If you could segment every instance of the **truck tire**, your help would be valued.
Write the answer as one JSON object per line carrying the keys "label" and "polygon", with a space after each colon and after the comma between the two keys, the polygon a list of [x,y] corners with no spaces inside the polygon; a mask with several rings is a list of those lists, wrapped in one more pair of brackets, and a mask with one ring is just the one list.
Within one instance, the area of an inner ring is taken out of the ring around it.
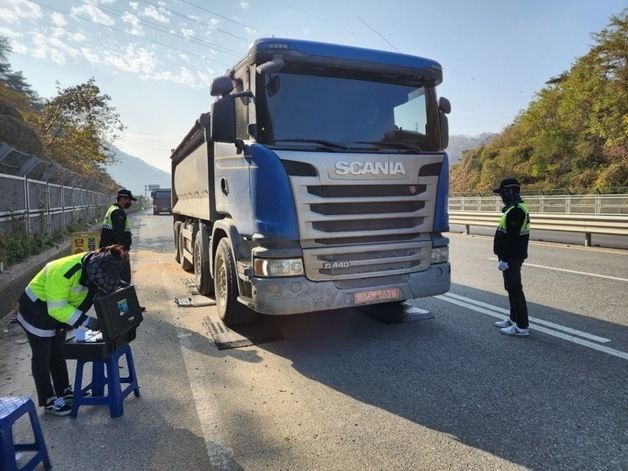
{"label": "truck tire", "polygon": [[209,249],[208,251],[209,241],[205,233],[202,229],[197,232],[194,242],[193,253],[194,263],[193,261],[196,286],[200,294],[206,296],[212,296],[214,293],[214,281],[212,276],[211,276],[209,264]]}
{"label": "truck tire", "polygon": [[183,233],[180,229],[179,231],[179,241],[180,263],[184,271],[191,272],[193,271],[193,263],[186,259],[184,255],[184,250],[185,244],[184,246],[185,241]]}
{"label": "truck tire", "polygon": [[181,221],[176,221],[173,226],[174,243],[175,249],[175,261],[180,264],[180,259],[181,255],[179,243],[179,237],[180,227],[182,223]]}
{"label": "truck tire", "polygon": [[219,241],[216,253],[214,267],[215,298],[218,314],[225,325],[230,326],[254,322],[257,317],[257,313],[249,309],[237,301],[238,293],[237,274],[233,250],[228,238],[224,238]]}

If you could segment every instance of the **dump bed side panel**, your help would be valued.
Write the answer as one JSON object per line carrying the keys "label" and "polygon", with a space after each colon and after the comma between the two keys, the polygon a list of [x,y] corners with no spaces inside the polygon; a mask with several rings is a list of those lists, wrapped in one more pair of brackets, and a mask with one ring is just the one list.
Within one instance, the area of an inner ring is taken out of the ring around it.
{"label": "dump bed side panel", "polygon": [[206,128],[197,122],[195,126],[181,144],[174,152],[172,156],[172,200],[173,206],[172,210],[174,214],[211,221],[211,199],[214,198],[212,172],[213,168],[213,145],[205,140]]}

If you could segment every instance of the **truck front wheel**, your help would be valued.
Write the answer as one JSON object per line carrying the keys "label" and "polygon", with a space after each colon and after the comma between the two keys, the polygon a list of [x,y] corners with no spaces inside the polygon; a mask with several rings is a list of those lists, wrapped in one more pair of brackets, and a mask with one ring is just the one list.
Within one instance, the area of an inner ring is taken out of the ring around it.
{"label": "truck front wheel", "polygon": [[213,295],[214,291],[214,281],[211,275],[209,267],[208,242],[207,237],[203,236],[203,231],[199,230],[195,238],[193,252],[194,266],[194,270],[196,286],[200,294],[207,296]]}
{"label": "truck front wheel", "polygon": [[227,238],[222,238],[218,245],[215,258],[214,269],[215,296],[218,313],[225,325],[229,326],[253,322],[257,318],[257,313],[249,309],[237,301],[238,293],[237,274],[233,250],[229,241]]}

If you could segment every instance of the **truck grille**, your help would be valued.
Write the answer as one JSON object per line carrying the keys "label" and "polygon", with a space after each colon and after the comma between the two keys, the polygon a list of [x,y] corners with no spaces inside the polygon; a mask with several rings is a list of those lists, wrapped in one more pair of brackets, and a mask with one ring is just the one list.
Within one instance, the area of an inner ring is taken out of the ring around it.
{"label": "truck grille", "polygon": [[[306,274],[311,280],[336,280],[393,275],[424,270],[429,267],[431,252],[431,241],[392,244],[362,245],[332,249],[328,248],[310,249],[304,250]],[[382,247],[391,247],[386,250]]]}
{"label": "truck grille", "polygon": [[[423,167],[441,165],[443,155],[414,156],[410,155],[351,155],[353,159],[370,160],[388,158],[403,162],[407,173],[402,176],[338,176],[332,173],[337,154],[324,153],[299,155],[291,152],[287,159],[311,166],[316,171],[296,174],[288,171],[295,198],[306,276],[312,280],[346,280],[359,278],[398,275],[428,269],[431,257],[431,236],[438,179],[436,172],[420,172]],[[348,160],[346,154],[338,160]]]}

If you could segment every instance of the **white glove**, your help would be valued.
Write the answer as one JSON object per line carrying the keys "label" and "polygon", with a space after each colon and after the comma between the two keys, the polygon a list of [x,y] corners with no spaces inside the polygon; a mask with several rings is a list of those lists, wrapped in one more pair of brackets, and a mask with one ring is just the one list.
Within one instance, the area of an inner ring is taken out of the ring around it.
{"label": "white glove", "polygon": [[509,267],[508,263],[505,261],[500,261],[498,265],[498,270],[500,271],[504,271],[508,269]]}

